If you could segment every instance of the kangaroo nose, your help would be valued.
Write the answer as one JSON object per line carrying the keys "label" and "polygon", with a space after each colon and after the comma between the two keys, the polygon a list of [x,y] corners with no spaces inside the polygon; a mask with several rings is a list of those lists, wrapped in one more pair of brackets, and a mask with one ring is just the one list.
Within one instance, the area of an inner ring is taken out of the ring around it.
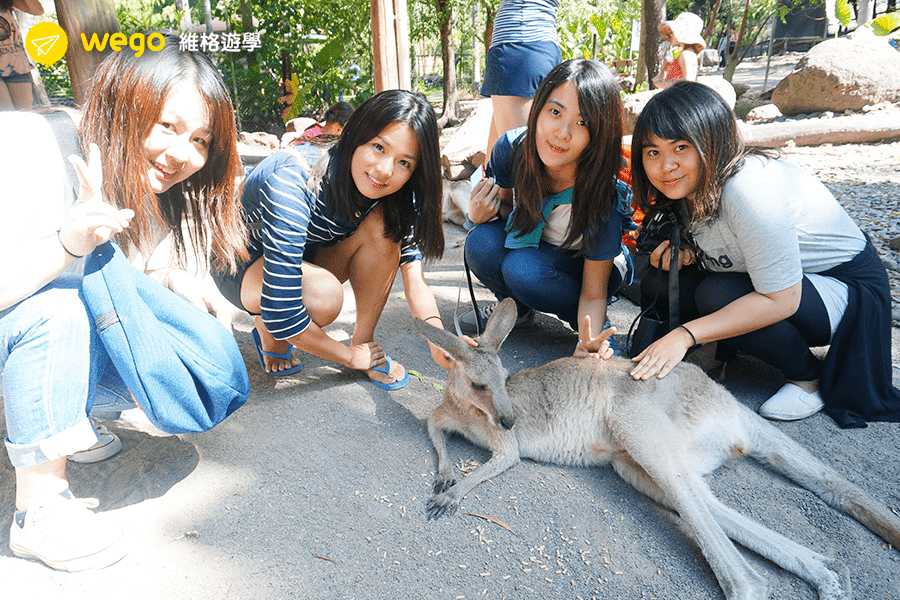
{"label": "kangaroo nose", "polygon": [[513,416],[501,418],[500,423],[501,427],[505,430],[510,430],[515,424],[515,419]]}

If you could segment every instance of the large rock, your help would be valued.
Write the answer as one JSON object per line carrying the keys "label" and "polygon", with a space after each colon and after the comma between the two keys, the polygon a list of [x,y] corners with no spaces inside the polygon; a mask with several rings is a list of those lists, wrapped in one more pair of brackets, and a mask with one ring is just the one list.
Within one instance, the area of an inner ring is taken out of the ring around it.
{"label": "large rock", "polygon": [[826,40],[815,46],[797,63],[797,68],[777,85],[772,95],[772,101],[785,116],[822,111],[858,110],[868,105],[886,101],[894,101],[900,97],[900,54],[883,39],[865,36],[857,36],[852,39],[842,38]]}

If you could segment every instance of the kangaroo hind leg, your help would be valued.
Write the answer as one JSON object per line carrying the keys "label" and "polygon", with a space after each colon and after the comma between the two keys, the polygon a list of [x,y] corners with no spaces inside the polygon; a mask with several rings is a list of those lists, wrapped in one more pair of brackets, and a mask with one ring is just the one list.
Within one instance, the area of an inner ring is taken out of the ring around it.
{"label": "kangaroo hind leg", "polygon": [[849,570],[845,567],[837,567],[834,560],[811,550],[789,539],[746,516],[723,504],[713,496],[708,503],[716,520],[730,538],[812,585],[817,591],[819,600],[848,600],[851,596],[850,589]]}
{"label": "kangaroo hind leg", "polygon": [[753,570],[716,521],[710,507],[713,496],[698,470],[691,468],[690,461],[685,452],[685,434],[676,424],[669,422],[657,423],[652,436],[648,435],[643,423],[635,422],[632,427],[620,423],[619,432],[624,446],[633,459],[658,486],[666,500],[666,504],[677,512],[686,523],[706,558],[728,600],[765,600],[768,596],[768,582]]}

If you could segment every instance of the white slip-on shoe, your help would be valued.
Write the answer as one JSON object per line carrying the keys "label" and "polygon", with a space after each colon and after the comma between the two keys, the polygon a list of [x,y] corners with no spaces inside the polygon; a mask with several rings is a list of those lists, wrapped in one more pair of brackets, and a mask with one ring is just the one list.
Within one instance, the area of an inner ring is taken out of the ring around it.
{"label": "white slip-on shoe", "polygon": [[762,417],[773,420],[788,421],[803,419],[815,414],[823,409],[824,403],[818,391],[811,393],[807,392],[793,383],[787,383],[759,407],[758,412]]}

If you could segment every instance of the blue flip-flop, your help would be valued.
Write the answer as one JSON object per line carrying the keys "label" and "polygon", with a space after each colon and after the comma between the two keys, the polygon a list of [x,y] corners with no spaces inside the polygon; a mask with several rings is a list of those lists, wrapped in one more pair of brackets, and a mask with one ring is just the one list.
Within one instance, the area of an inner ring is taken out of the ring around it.
{"label": "blue flip-flop", "polygon": [[[406,371],[403,379],[389,384],[386,384],[370,378],[371,383],[383,389],[390,391],[404,387],[409,382],[409,373]],[[378,366],[372,367],[372,369],[386,374],[390,376],[390,371],[392,360],[389,356],[386,355],[387,362],[386,367],[380,367]]]}
{"label": "blue flip-flop", "polygon": [[302,364],[294,365],[287,369],[279,371],[271,371],[266,370],[264,356],[268,356],[274,358],[279,358],[285,360],[290,361],[293,345],[289,344],[287,351],[283,354],[265,351],[262,348],[260,336],[256,328],[252,329],[252,335],[261,365],[264,372],[271,376],[283,376],[293,374],[299,372],[303,368]]}

